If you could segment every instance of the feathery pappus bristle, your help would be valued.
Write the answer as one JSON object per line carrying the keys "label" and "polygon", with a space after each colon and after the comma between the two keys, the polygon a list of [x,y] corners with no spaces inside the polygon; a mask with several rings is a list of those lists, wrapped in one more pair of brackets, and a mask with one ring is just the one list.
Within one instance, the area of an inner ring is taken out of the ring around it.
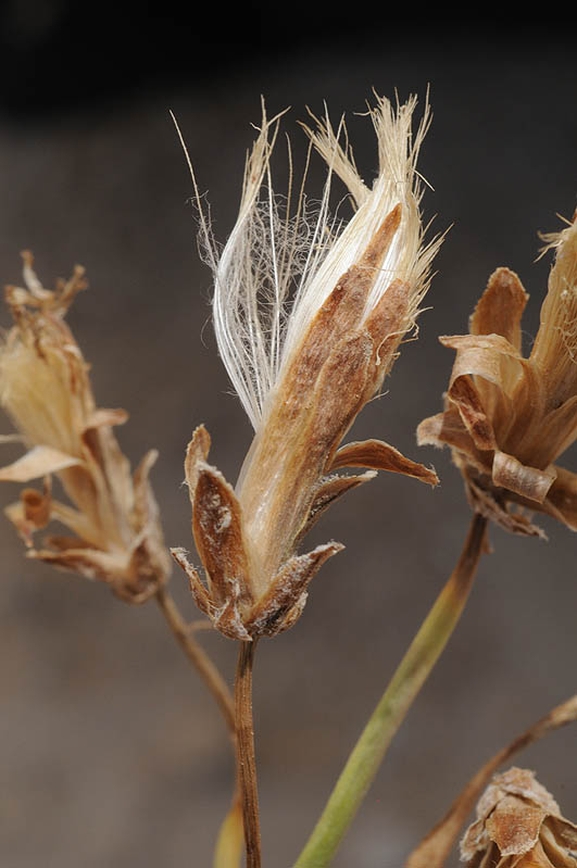
{"label": "feathery pappus bristle", "polygon": [[[412,326],[428,282],[429,266],[439,243],[424,246],[419,206],[423,187],[416,169],[417,156],[431,118],[428,104],[414,137],[411,126],[417,102],[414,97],[395,108],[386,98],[377,98],[376,106],[367,108],[377,136],[379,167],[377,179],[369,189],[356,168],[343,117],[334,129],[327,112],[321,120],[311,115],[313,126],[302,125],[309,138],[310,149],[318,152],[328,166],[322,194],[313,204],[304,192],[306,169],[297,195],[292,195],[293,176],[291,152],[288,140],[289,190],[283,197],[274,192],[270,158],[277,142],[282,113],[268,120],[264,106],[258,135],[247,158],[239,214],[226,245],[218,251],[195,184],[204,257],[214,273],[213,317],[217,343],[226,369],[255,430],[259,427],[266,401],[306,329],[345,272],[359,260],[387,214],[400,203],[401,222],[368,299],[364,316],[368,316],[394,279],[401,279],[411,284],[412,290],[407,330]],[[330,211],[329,202],[335,175],[345,184],[354,212],[347,225]]]}

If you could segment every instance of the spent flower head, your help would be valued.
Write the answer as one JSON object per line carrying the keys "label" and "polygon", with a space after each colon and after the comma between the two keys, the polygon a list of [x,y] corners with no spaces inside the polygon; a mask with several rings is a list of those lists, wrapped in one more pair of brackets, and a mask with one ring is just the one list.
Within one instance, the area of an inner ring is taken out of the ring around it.
{"label": "spent flower head", "polygon": [[512,768],[504,773],[496,776],[480,798],[477,808],[477,819],[466,832],[461,843],[461,859],[471,868],[575,868],[577,864],[577,827],[562,816],[558,805],[551,795],[535,778],[533,772],[517,768]]}
{"label": "spent flower head", "polygon": [[541,309],[540,326],[528,359],[521,354],[521,319],[528,297],[517,275],[505,268],[496,269],[470,320],[470,334],[440,338],[441,343],[457,352],[445,400],[444,412],[423,421],[417,430],[420,444],[450,445],[455,463],[462,472],[472,507],[508,530],[522,534],[545,535],[527,516],[527,511],[550,514],[572,529],[577,531],[577,475],[555,464],[558,458],[577,438],[577,223],[573,222],[560,232],[546,236],[547,249],[555,249],[555,259],[549,277],[548,291]]}
{"label": "spent flower head", "polygon": [[[188,450],[185,469],[193,513],[193,534],[206,574],[206,586],[179,548],[172,553],[188,573],[197,603],[225,635],[244,639],[273,634],[293,624],[305,602],[308,583],[324,561],[343,547],[333,541],[301,556],[296,553],[301,539],[331,502],[348,490],[374,477],[379,469],[400,472],[435,485],[435,472],[409,460],[380,439],[340,445],[362,407],[379,391],[406,334],[411,331],[430,278],[430,266],[439,241],[425,246],[420,215],[421,184],[416,169],[417,156],[430,119],[427,109],[414,137],[411,128],[416,99],[395,108],[384,98],[368,111],[378,140],[379,172],[371,188],[366,185],[357,171],[342,120],[336,131],[327,116],[304,128],[312,145],[327,164],[327,179],[316,211],[301,191],[293,205],[291,193],[281,199],[272,190],[271,154],[278,135],[280,116],[269,120],[263,110],[261,129],[247,160],[239,217],[225,246],[219,254],[201,213],[201,235],[214,278],[214,323],[220,354],[256,433],[234,490],[208,462],[209,436],[203,427],[196,430]],[[355,212],[347,225],[331,216],[328,203],[335,174],[344,182]],[[345,475],[338,472],[347,467],[368,469],[362,474]]]}
{"label": "spent flower head", "polygon": [[[147,478],[157,455],[151,450],[132,475],[111,428],[127,420],[124,409],[101,409],[96,406],[88,374],[88,367],[64,317],[77,292],[86,287],[83,268],[77,267],[69,281],[60,281],[54,291],[44,289],[32,268],[32,256],[24,253],[24,287],[6,287],[6,298],[15,323],[0,346],[0,404],[14,423],[27,450],[17,461],[0,469],[0,481],[23,483],[43,478],[43,490],[24,488],[18,501],[5,510],[28,546],[28,556],[109,584],[118,595],[134,603],[147,599],[168,578],[170,558],[164,546],[157,506]],[[54,520],[65,526],[73,535],[51,535],[40,549],[34,547],[33,534]],[[52,476],[57,475],[70,504],[53,498]]]}

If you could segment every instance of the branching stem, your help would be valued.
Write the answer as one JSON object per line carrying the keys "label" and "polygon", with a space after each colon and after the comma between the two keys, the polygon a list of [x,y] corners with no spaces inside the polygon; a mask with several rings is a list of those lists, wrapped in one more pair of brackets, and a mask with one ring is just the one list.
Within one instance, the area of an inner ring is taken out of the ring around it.
{"label": "branching stem", "polygon": [[213,696],[222,713],[232,738],[235,736],[235,715],[233,698],[229,689],[219,671],[204,650],[191,633],[188,625],[182,617],[174,600],[165,587],[161,587],[156,594],[156,600],[173,634],[187,657],[195,668]]}

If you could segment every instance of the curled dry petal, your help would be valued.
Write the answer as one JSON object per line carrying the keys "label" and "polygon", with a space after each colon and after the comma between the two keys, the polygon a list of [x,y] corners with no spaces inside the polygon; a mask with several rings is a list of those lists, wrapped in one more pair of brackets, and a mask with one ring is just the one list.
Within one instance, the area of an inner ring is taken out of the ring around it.
{"label": "curled dry petal", "polygon": [[403,456],[401,452],[394,447],[382,441],[372,439],[364,441],[349,443],[337,450],[330,469],[335,470],[345,467],[366,467],[371,469],[403,474],[420,480],[434,486],[440,483],[437,474],[432,470]]}

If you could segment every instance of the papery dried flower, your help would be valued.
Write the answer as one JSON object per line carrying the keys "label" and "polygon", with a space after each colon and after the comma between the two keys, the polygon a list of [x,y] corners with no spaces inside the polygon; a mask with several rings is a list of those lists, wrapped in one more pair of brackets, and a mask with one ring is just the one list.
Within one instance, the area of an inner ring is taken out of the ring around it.
{"label": "papery dried flower", "polygon": [[[405,335],[411,330],[429,281],[430,265],[439,241],[425,248],[419,210],[421,190],[415,162],[429,121],[427,111],[413,141],[411,130],[415,99],[395,111],[383,98],[369,111],[378,139],[379,173],[371,189],[365,185],[356,168],[348,144],[340,144],[343,125],[335,132],[327,117],[305,132],[328,165],[328,176],[316,214],[301,192],[293,215],[289,197],[285,212],[272,189],[270,161],[280,119],[264,120],[248,160],[238,220],[220,257],[212,244],[204,217],[201,224],[215,281],[213,311],[219,351],[256,432],[235,491],[208,462],[209,436],[203,427],[195,431],[184,466],[193,510],[193,534],[206,574],[206,587],[181,550],[172,552],[188,574],[197,603],[224,634],[243,639],[273,634],[292,625],[304,607],[308,583],[325,560],[343,548],[333,541],[305,555],[295,554],[301,539],[329,504],[345,492],[374,477],[379,469],[400,472],[436,485],[434,472],[402,456],[396,449],[376,439],[338,447],[361,409],[379,390]],[[344,181],[356,212],[346,227],[328,214],[331,183],[335,172]],[[346,467],[370,468],[367,472],[348,476],[336,472]]]}
{"label": "papery dried flower", "polygon": [[535,778],[533,772],[517,768],[511,768],[506,772],[495,777],[480,799],[477,808],[477,820],[468,829],[461,843],[461,859],[471,868],[574,868],[577,864],[577,826],[562,817],[557,803],[549,793]]}
{"label": "papery dried flower", "polygon": [[550,273],[548,291],[541,310],[541,323],[529,357],[524,359],[521,349],[521,319],[528,297],[517,275],[503,267],[494,272],[470,320],[470,335],[439,338],[444,345],[457,351],[443,412],[422,422],[417,432],[420,444],[449,445],[465,480],[468,495],[473,508],[512,532],[534,535],[545,535],[525,514],[526,510],[550,514],[577,531],[577,475],[553,463],[577,438],[577,223],[573,223],[561,232],[547,236],[548,247],[556,250],[555,262]]}
{"label": "papery dried flower", "polygon": [[[170,559],[164,544],[156,502],[147,478],[157,456],[153,450],[147,454],[133,475],[111,429],[128,418],[124,410],[97,409],[88,376],[88,367],[64,317],[77,292],[85,288],[84,270],[77,266],[69,282],[60,282],[54,291],[44,290],[32,268],[32,256],[24,253],[24,288],[6,287],[6,298],[15,322],[0,348],[0,403],[17,428],[28,451],[15,462],[0,469],[0,481],[25,482],[44,477],[43,491],[25,488],[19,500],[5,510],[26,543],[29,556],[110,584],[116,594],[134,603],[147,599],[168,578]],[[50,536],[42,549],[33,547],[33,533],[55,519],[72,531],[73,536]],[[53,498],[51,479],[55,473],[72,505]]]}

